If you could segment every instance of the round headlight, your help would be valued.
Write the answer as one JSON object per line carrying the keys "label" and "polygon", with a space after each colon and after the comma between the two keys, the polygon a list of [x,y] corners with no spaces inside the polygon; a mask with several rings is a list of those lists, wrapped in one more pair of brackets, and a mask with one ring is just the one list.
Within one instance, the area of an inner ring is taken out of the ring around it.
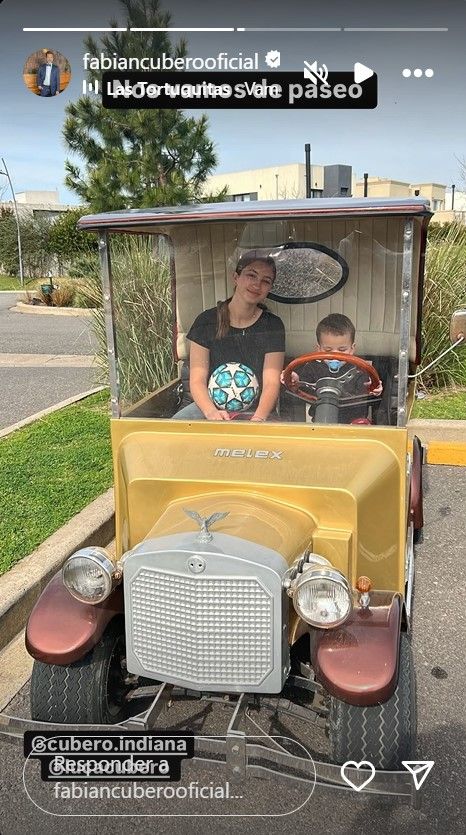
{"label": "round headlight", "polygon": [[309,567],[299,578],[293,593],[293,603],[297,612],[303,620],[315,627],[324,628],[336,627],[344,622],[352,611],[352,597],[350,588],[345,576],[335,569],[315,568]]}
{"label": "round headlight", "polygon": [[95,547],[90,547],[79,550],[68,559],[63,568],[62,575],[64,584],[72,596],[83,603],[98,604],[108,597],[114,586],[114,577],[115,567],[103,549]]}

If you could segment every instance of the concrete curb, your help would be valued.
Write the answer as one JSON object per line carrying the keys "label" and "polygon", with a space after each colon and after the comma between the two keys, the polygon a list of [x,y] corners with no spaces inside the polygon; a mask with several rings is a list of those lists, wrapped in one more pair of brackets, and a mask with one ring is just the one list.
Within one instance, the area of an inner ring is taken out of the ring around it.
{"label": "concrete curb", "polygon": [[112,540],[115,530],[113,487],[78,513],[66,524],[47,539],[32,553],[23,559],[0,578],[0,651],[10,642],[25,625],[31,610],[44,588],[68,557],[78,549],[91,545],[106,546]]}
{"label": "concrete curb", "polygon": [[92,309],[86,308],[71,308],[39,306],[27,304],[19,300],[14,307],[10,308],[10,312],[22,313],[36,315],[36,314],[43,315],[81,316],[92,317]]}
{"label": "concrete curb", "polygon": [[75,368],[97,367],[95,356],[88,354],[19,354],[0,352],[0,369],[7,368]]}
{"label": "concrete curb", "polygon": [[0,438],[5,437],[17,430],[47,416],[48,415],[65,407],[73,404],[89,396],[105,389],[107,386],[99,386],[80,394],[71,397],[54,405],[21,420],[10,426],[0,430]]}
{"label": "concrete curb", "polygon": [[421,419],[414,419],[409,421],[408,426],[408,431],[410,438],[415,434],[419,436],[421,441],[425,441],[462,442],[466,443],[466,420],[443,420]]}

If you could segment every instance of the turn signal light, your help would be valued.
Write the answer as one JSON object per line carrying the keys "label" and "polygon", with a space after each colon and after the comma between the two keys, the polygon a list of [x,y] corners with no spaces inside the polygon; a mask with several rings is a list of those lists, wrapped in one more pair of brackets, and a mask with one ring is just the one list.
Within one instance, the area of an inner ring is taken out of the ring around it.
{"label": "turn signal light", "polygon": [[356,583],[356,588],[360,594],[365,594],[369,593],[372,588],[372,583],[370,579],[366,576],[362,575],[358,579]]}

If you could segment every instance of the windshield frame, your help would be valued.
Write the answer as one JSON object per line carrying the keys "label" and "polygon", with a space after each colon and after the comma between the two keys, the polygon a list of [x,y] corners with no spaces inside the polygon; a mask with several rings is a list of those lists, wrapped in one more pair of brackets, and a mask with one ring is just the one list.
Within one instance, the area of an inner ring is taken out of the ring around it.
{"label": "windshield frame", "polygon": [[[412,321],[412,300],[414,225],[415,217],[421,215],[430,216],[424,201],[418,201],[416,215],[405,216],[403,236],[403,249],[401,255],[401,285],[398,371],[397,426],[404,427],[407,421],[407,402],[409,378],[409,350]],[[112,269],[110,250],[110,232],[127,233],[134,232],[134,226],[139,226],[140,221],[132,214],[133,227],[122,228],[114,216],[112,228],[99,226],[98,245],[100,261],[108,361],[111,396],[111,416],[119,419],[122,415],[120,393],[116,332],[113,297]],[[109,213],[108,215],[94,216],[80,219],[79,227],[89,229],[93,226],[96,219],[124,213]],[[418,281],[419,291],[422,291],[423,263],[423,250],[419,259]],[[144,234],[161,234],[159,223],[144,228]],[[394,201],[399,214],[399,201]],[[423,222],[424,232],[428,221]],[[406,201],[413,209],[412,201]],[[312,203],[323,201],[308,201]],[[85,222],[91,221],[90,226]],[[146,212],[150,210],[140,210]]]}

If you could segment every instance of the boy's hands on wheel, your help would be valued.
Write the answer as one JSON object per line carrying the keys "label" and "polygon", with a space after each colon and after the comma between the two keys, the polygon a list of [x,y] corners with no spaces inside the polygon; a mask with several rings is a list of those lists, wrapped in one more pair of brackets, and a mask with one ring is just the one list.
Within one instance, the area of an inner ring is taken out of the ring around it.
{"label": "boy's hands on wheel", "polygon": [[[300,381],[299,375],[295,372],[293,371],[291,374],[291,382],[289,388],[293,391],[297,391]],[[280,381],[283,385],[284,383],[284,371],[282,371],[280,377]]]}
{"label": "boy's hands on wheel", "polygon": [[[381,395],[383,391],[383,385],[381,380],[380,379],[379,383],[375,389],[369,391],[369,394],[375,397]],[[370,381],[364,384],[368,389],[369,389],[371,382],[370,384]]]}

